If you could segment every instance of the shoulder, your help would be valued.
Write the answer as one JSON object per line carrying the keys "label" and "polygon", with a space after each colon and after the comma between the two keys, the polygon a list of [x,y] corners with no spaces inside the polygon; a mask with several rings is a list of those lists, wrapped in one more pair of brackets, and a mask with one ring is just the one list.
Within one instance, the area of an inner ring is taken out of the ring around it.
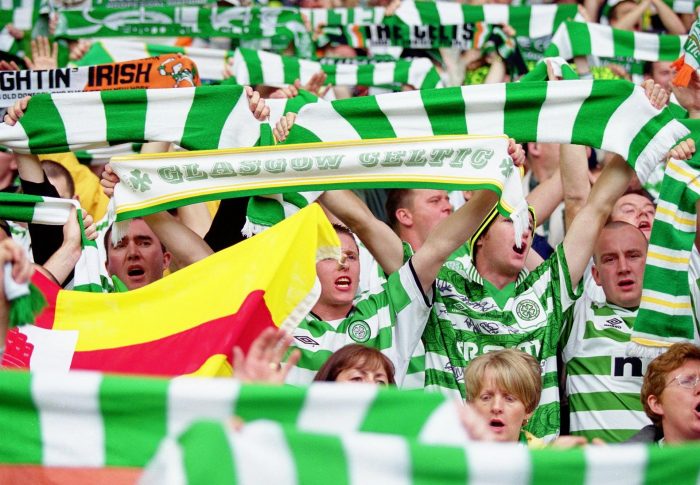
{"label": "shoulder", "polygon": [[643,428],[637,433],[627,440],[625,443],[655,443],[659,441],[663,436],[663,430],[660,428],[652,424],[653,425],[648,425]]}

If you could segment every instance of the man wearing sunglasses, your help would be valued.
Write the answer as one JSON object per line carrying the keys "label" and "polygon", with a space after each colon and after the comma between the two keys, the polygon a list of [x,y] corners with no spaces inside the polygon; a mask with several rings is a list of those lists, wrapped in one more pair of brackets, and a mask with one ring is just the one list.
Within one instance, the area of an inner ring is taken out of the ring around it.
{"label": "man wearing sunglasses", "polygon": [[641,398],[646,413],[654,424],[643,429],[629,441],[631,442],[657,442],[661,445],[666,444],[675,444],[700,440],[700,348],[690,343],[679,343],[673,345],[663,354],[649,364],[642,388]]}

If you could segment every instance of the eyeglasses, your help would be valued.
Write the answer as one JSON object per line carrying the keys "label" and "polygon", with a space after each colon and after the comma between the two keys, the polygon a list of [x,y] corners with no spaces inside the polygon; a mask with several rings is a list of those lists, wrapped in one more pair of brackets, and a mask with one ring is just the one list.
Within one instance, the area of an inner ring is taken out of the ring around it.
{"label": "eyeglasses", "polygon": [[694,389],[700,382],[700,375],[679,375],[673,378],[670,382],[676,381],[678,384],[680,386],[687,389]]}

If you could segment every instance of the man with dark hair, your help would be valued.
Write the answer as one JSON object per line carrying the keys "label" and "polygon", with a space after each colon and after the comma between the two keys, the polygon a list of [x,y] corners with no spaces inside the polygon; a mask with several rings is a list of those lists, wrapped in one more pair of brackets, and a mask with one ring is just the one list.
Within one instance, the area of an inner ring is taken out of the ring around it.
{"label": "man with dark hair", "polygon": [[646,62],[644,66],[644,75],[645,79],[651,79],[660,85],[665,89],[670,92],[672,88],[672,80],[675,72],[671,66],[671,61],[657,61],[655,62]]}
{"label": "man with dark hair", "polygon": [[[348,344],[359,343],[379,349],[393,361],[396,371],[395,380],[402,386],[414,349],[418,346],[431,310],[432,286],[439,270],[448,257],[473,234],[480,222],[496,201],[496,195],[488,191],[480,191],[462,208],[436,224],[419,249],[399,269],[388,276],[382,287],[356,297],[360,273],[359,251],[352,233],[342,226],[336,227],[342,246],[341,260],[324,260],[317,263],[317,272],[321,287],[321,295],[311,312],[293,333],[295,347],[301,350],[301,357],[288,376],[287,383],[308,384],[325,361],[333,352]],[[381,246],[385,241],[377,234],[365,234],[363,241],[370,246]],[[333,203],[333,199],[327,191],[323,200]]]}
{"label": "man with dark hair", "polygon": [[107,257],[107,270],[110,276],[115,276],[130,290],[140,288],[162,278],[165,269],[170,265],[171,255],[161,243],[159,239],[143,219],[138,218],[130,221],[128,232],[116,245],[112,244],[111,238],[112,228],[105,234],[105,245]]}
{"label": "man with dark hair", "polygon": [[392,229],[402,240],[410,244],[415,252],[420,248],[430,232],[441,220],[449,216],[452,211],[447,191],[428,189],[392,189],[387,192],[386,212],[389,224]]}

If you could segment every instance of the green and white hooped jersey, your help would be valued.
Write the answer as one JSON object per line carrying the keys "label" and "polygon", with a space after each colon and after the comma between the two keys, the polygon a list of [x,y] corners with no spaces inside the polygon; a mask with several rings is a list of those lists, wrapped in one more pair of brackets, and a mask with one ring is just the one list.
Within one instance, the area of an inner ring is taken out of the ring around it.
{"label": "green and white hooped jersey", "polygon": [[508,348],[515,348],[531,354],[540,361],[542,368],[543,390],[540,403],[526,429],[537,437],[550,440],[560,432],[558,374],[556,352],[565,314],[581,294],[581,284],[573,289],[563,249],[559,244],[554,254],[531,273],[523,270],[514,285],[511,294],[505,294],[500,306],[489,291],[467,255],[445,264],[438,275],[434,307],[423,337],[426,354],[426,388],[464,398],[465,394],[463,370],[472,359],[487,352]]}
{"label": "green and white hooped jersey", "polygon": [[349,344],[358,343],[378,349],[392,361],[395,367],[395,379],[398,386],[402,386],[410,359],[423,333],[430,311],[430,295],[424,295],[412,265],[410,260],[396,272],[389,276],[381,292],[369,292],[361,295],[346,318],[330,321],[322,321],[311,312],[292,333],[293,340],[292,349],[297,348],[301,350],[302,356],[299,362],[290,372],[286,382],[295,385],[305,385],[311,383],[315,375],[332,353]]}
{"label": "green and white hooped jersey", "polygon": [[[386,283],[387,279],[386,275],[376,260],[356,236],[360,253],[360,284],[358,290],[362,293],[367,292],[374,293],[383,291],[383,287]],[[425,350],[421,340],[419,340],[410,359],[407,372],[401,387],[406,390],[411,389],[423,389],[425,380]],[[404,241],[403,244],[403,260],[405,264],[412,256],[414,252],[410,244]]]}
{"label": "green and white hooped jersey", "polygon": [[637,311],[623,308],[610,303],[598,303],[585,296],[576,303],[573,313],[562,334],[562,356],[567,373],[566,387],[570,408],[570,429],[572,435],[584,436],[589,439],[600,438],[606,442],[623,442],[651,422],[644,412],[640,397],[643,376],[651,359],[626,356],[625,350],[630,339]]}

